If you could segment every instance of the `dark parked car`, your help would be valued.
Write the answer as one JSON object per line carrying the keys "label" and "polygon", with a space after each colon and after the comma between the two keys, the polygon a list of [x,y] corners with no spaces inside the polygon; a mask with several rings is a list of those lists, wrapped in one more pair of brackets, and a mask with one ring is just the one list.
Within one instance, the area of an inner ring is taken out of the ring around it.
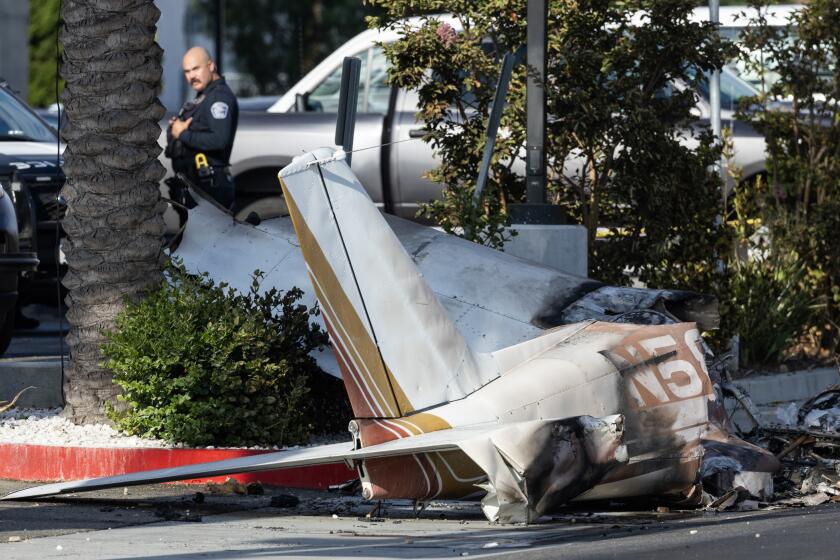
{"label": "dark parked car", "polygon": [[58,239],[60,234],[59,222],[63,215],[64,209],[58,198],[59,191],[64,182],[59,152],[64,148],[59,144],[55,130],[26,105],[6,83],[0,79],[0,183],[9,202],[16,212],[15,250],[36,253],[40,262],[37,269],[27,274],[28,285],[35,287],[46,284],[54,287],[59,263]]}
{"label": "dark parked car", "polygon": [[0,189],[0,247],[0,354],[6,351],[10,343],[15,325],[15,308],[17,303],[19,282],[22,273],[32,273],[37,267],[39,262],[36,253],[29,251],[21,251],[19,246],[18,231],[15,209],[11,198],[6,192],[6,187],[4,183]]}

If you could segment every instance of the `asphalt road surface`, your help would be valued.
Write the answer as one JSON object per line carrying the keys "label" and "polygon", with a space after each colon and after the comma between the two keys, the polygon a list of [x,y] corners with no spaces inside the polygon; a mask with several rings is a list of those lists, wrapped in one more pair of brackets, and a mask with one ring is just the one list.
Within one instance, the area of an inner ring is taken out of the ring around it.
{"label": "asphalt road surface", "polygon": [[[264,495],[211,494],[205,487],[165,485],[120,489],[33,502],[0,502],[0,558],[11,560],[53,558],[116,559],[153,558],[162,560],[244,558],[264,559],[285,558],[447,558],[484,557],[535,560],[544,558],[699,559],[835,559],[840,557],[840,504],[738,513],[658,512],[650,510],[568,510],[530,526],[495,526],[486,522],[476,503],[434,503],[416,519],[408,501],[384,502],[382,509],[367,517],[376,504],[328,493],[267,488]],[[0,481],[2,495],[28,485]],[[301,501],[289,508],[289,494]]]}

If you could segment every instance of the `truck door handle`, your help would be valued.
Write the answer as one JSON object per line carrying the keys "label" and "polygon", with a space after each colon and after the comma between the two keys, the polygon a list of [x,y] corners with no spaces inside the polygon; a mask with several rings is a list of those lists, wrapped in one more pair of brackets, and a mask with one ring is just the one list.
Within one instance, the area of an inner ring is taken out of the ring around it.
{"label": "truck door handle", "polygon": [[426,130],[423,128],[414,128],[416,129],[411,129],[409,132],[409,137],[412,138],[423,138],[426,134]]}

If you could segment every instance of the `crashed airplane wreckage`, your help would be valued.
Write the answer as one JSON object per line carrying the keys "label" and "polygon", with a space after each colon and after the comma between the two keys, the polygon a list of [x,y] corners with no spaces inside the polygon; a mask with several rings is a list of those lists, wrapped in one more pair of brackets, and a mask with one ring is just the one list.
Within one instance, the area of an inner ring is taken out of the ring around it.
{"label": "crashed airplane wreckage", "polygon": [[[652,324],[676,322],[696,322],[702,331],[716,328],[718,320],[716,301],[694,292],[616,287],[519,258],[395,216],[385,215],[386,221],[457,328],[474,351],[488,352],[534,338],[550,328],[591,319],[619,322]],[[196,205],[190,209],[182,240],[174,252],[191,272],[202,272],[241,291],[247,291],[251,286],[253,270],[260,269],[265,275],[261,287],[284,289],[294,286],[304,289],[302,303],[310,307],[316,303],[299,243],[290,218],[268,219],[255,226],[234,220],[212,199],[196,196]],[[340,373],[332,350],[316,355],[321,368],[337,377]]]}
{"label": "crashed airplane wreckage", "polygon": [[[651,313],[647,325],[588,319],[542,330],[529,318],[519,330],[497,326],[517,323],[516,299],[500,293],[488,300],[460,301],[454,282],[495,282],[498,290],[508,284],[528,313],[543,305],[542,325],[587,312],[604,320],[609,306],[597,305],[612,299],[599,284],[585,289],[580,278],[535,274],[535,282],[549,285],[543,293],[530,289],[528,278],[497,268],[495,281],[469,269],[470,260],[451,260],[458,252],[434,233],[403,232],[404,247],[346,163],[331,150],[322,149],[297,158],[280,173],[281,184],[311,284],[320,306],[355,417],[350,424],[353,442],[272,453],[218,462],[37,487],[11,494],[3,499],[21,499],[123,486],[340,462],[356,467],[365,499],[405,498],[420,501],[482,497],[482,508],[489,521],[526,523],[572,500],[661,496],[697,498],[700,466],[709,459],[726,457],[740,465],[741,483],[756,494],[771,491],[771,474],[779,465],[772,455],[729,434],[720,396],[706,364],[705,348],[695,324],[675,322],[664,310],[644,310],[636,305],[648,291],[626,291],[627,314]],[[546,293],[563,281],[580,286],[576,294],[566,293],[564,305],[546,305]],[[515,343],[488,352],[477,343],[485,320],[496,344],[507,335]],[[435,266],[453,269],[453,262],[464,268],[455,275],[438,274],[432,287],[426,281]],[[475,313],[480,316],[465,323],[460,315]],[[440,295],[451,288],[450,300]],[[430,243],[442,244],[428,253]]]}

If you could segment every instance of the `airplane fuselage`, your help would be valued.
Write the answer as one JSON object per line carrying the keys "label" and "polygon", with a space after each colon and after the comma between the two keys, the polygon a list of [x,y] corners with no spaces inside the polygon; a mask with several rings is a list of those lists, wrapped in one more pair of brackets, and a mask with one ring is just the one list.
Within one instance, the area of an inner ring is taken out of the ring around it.
{"label": "airplane fuselage", "polygon": [[[621,467],[581,498],[599,498],[675,492],[691,486],[699,457],[699,440],[708,426],[708,401],[712,392],[698,332],[692,324],[665,325],[656,327],[605,323],[582,324],[566,326],[544,334],[549,346],[463,399],[398,418],[360,418],[355,420],[359,447],[448,428],[587,416],[600,417],[623,414],[626,424],[625,439],[630,457],[627,465]],[[422,501],[438,498],[464,498],[482,494],[475,485],[487,477],[462,451],[368,460],[358,468],[366,498],[411,498]],[[669,476],[652,476],[665,470],[672,471]],[[541,346],[537,338],[524,345]],[[506,351],[517,352],[517,346]]]}

